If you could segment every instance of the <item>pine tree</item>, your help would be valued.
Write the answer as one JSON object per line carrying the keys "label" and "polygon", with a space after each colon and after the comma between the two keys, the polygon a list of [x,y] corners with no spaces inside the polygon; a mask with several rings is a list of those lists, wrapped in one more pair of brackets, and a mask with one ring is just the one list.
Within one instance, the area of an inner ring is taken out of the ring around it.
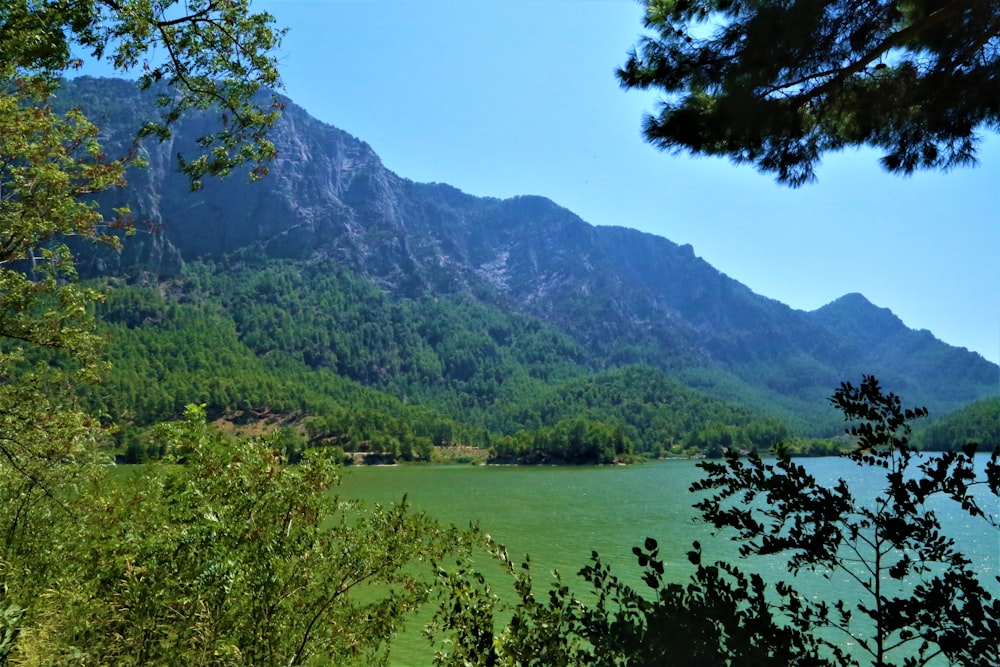
{"label": "pine tree", "polygon": [[658,89],[665,94],[657,113],[644,118],[644,137],[661,149],[722,156],[777,174],[777,181],[796,187],[814,179],[814,167],[824,153],[852,146],[873,146],[885,152],[880,162],[888,171],[907,174],[919,169],[945,169],[974,163],[979,131],[1000,127],[1000,8],[994,0],[795,0],[788,2],[725,0],[646,0],[645,27],[656,34],[642,39],[617,74],[623,88]]}

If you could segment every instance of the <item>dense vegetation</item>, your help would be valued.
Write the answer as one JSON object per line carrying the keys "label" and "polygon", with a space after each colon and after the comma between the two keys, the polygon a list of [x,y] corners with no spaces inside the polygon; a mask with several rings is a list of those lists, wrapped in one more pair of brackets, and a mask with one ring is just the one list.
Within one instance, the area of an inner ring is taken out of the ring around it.
{"label": "dense vegetation", "polygon": [[148,435],[146,427],[181,416],[185,399],[205,405],[212,419],[225,418],[239,426],[267,420],[274,427],[291,423],[298,427],[282,429],[299,453],[311,443],[409,460],[430,458],[431,443],[444,446],[456,441],[470,442],[479,437],[461,424],[430,409],[407,404],[387,394],[341,377],[330,369],[310,367],[290,354],[257,355],[241,341],[233,321],[218,305],[165,301],[157,290],[147,288],[123,287],[110,290],[100,309],[109,341],[108,355],[113,368],[100,385],[83,388],[89,409],[121,427],[118,437],[124,461],[137,462],[161,456],[163,445]]}
{"label": "dense vegetation", "polygon": [[[223,261],[191,262],[177,278],[157,283],[142,275],[131,281],[112,279],[103,282],[106,294],[96,310],[110,344],[106,350],[112,368],[99,387],[83,387],[89,411],[119,426],[118,453],[127,462],[162,456],[163,446],[144,434],[144,427],[181,416],[188,400],[205,405],[209,416],[245,426],[262,421],[266,430],[282,429],[296,453],[314,445],[367,454],[375,460],[431,460],[434,447],[469,446],[485,449],[496,461],[593,463],[661,456],[721,455],[726,450],[765,451],[780,443],[794,455],[825,455],[841,451],[847,443],[806,436],[767,412],[785,414],[780,405],[760,404],[756,411],[697,392],[651,367],[631,366],[593,373],[594,359],[569,337],[531,317],[463,295],[399,299],[331,262],[272,260],[246,252]],[[988,443],[995,433],[995,401],[984,401],[918,435],[917,444],[932,449],[953,448],[969,440]],[[568,447],[565,433],[586,420],[588,433],[614,434]],[[688,384],[711,383],[718,377],[707,369],[682,373]],[[749,400],[736,385],[733,400]]]}
{"label": "dense vegetation", "polygon": [[917,433],[914,439],[924,449],[935,451],[950,451],[957,450],[970,443],[977,443],[988,448],[1000,446],[1000,397],[976,402],[959,411],[948,416]]}
{"label": "dense vegetation", "polygon": [[[333,263],[263,260],[245,255],[223,263],[193,262],[180,277],[160,284],[105,282],[107,295],[96,311],[106,331],[111,370],[100,386],[84,389],[90,411],[121,427],[119,451],[126,461],[142,461],[162,454],[162,445],[143,434],[143,428],[181,415],[188,400],[205,405],[209,416],[244,425],[259,421],[282,427],[299,451],[312,445],[373,454],[380,460],[430,460],[434,446],[466,445],[487,449],[496,461],[596,463],[644,456],[721,454],[724,449],[767,449],[790,434],[780,421],[693,391],[650,367],[629,367],[598,373],[587,372],[585,354],[573,340],[535,319],[463,296],[404,299],[392,297]],[[568,448],[560,434],[581,418],[588,423],[587,432],[606,434]]]}

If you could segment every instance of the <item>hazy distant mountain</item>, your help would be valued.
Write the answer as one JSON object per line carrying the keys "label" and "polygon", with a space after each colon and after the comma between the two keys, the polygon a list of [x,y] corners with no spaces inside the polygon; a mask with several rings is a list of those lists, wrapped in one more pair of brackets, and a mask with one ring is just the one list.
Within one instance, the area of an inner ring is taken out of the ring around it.
{"label": "hazy distant mountain", "polygon": [[[126,252],[90,257],[91,271],[128,272],[140,267],[164,275],[177,274],[184,259],[252,250],[271,258],[331,259],[395,295],[470,293],[485,303],[503,303],[554,325],[584,345],[595,368],[641,363],[666,369],[691,384],[725,395],[734,386],[751,387],[766,400],[784,401],[787,407],[819,404],[840,381],[873,372],[910,403],[921,402],[940,413],[997,392],[1000,368],[972,352],[944,344],[928,332],[910,330],[888,310],[875,307],[859,294],[851,294],[808,314],[757,294],[696,256],[692,248],[624,227],[595,227],[544,197],[502,199],[472,197],[448,185],[415,183],[388,171],[367,144],[310,116],[290,101],[272,135],[279,156],[265,181],[249,186],[241,176],[207,183],[195,194],[172,168],[175,154],[201,133],[206,117],[183,120],[169,142],[143,146],[150,167],[130,176],[130,189],[113,197],[115,205],[127,200],[137,218],[163,228],[160,236],[140,234],[127,242]],[[150,97],[123,81],[82,78],[68,84],[61,93],[63,102],[77,104],[102,128],[107,146],[126,146],[140,117],[156,112]]]}

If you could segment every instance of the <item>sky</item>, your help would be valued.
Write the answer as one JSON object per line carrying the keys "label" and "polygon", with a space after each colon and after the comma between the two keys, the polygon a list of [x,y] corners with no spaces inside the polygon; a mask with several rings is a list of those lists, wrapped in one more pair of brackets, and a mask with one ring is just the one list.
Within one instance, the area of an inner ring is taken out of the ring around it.
{"label": "sky", "polygon": [[655,110],[656,92],[620,90],[614,74],[642,33],[642,5],[632,0],[254,0],[253,8],[270,12],[288,32],[277,54],[287,96],[314,116],[368,142],[391,171],[417,182],[445,182],[473,195],[505,198],[525,194],[546,196],[592,224],[628,226],[694,247],[696,255],[758,293],[802,310],[813,310],[849,292],[860,292],[876,305],[891,309],[910,328],[927,329],[947,343],[971,349],[1000,363],[1000,136],[985,135],[977,168],[919,173],[907,179],[882,172],[875,151],[853,151],[825,156],[816,183],[792,190],[745,166],[736,167],[725,160],[662,153],[641,139],[642,114]]}

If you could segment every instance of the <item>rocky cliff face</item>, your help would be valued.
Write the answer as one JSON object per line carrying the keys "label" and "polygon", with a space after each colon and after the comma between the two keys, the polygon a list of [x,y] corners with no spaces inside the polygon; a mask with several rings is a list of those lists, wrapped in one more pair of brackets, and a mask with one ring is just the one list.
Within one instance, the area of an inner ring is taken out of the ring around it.
{"label": "rocky cliff face", "polygon": [[[473,197],[445,184],[416,184],[387,170],[368,145],[337,128],[323,124],[289,101],[271,137],[279,152],[267,178],[251,186],[239,174],[222,181],[209,181],[195,194],[172,168],[174,157],[200,135],[208,118],[184,119],[169,142],[142,147],[150,167],[130,175],[130,189],[107,198],[105,205],[129,203],[138,220],[161,230],[159,235],[138,234],[121,255],[91,257],[93,270],[122,271],[137,265],[164,275],[177,272],[184,258],[254,249],[270,257],[300,259],[331,258],[399,296],[468,292],[487,302],[502,301],[561,328],[591,349],[599,364],[649,363],[668,369],[711,363],[778,394],[827,395],[837,382],[867,372],[891,376],[896,386],[950,407],[996,392],[999,369],[978,355],[942,344],[928,333],[910,331],[890,313],[875,308],[859,295],[850,295],[813,313],[803,313],[756,294],[698,258],[691,247],[622,227],[593,227],[571,212],[542,197],[518,197],[505,200]],[[78,102],[106,132],[102,139],[110,147],[127,147],[140,117],[155,113],[151,99],[126,82],[82,78],[68,84],[62,95]],[[934,390],[934,382],[948,385],[944,392]]]}

